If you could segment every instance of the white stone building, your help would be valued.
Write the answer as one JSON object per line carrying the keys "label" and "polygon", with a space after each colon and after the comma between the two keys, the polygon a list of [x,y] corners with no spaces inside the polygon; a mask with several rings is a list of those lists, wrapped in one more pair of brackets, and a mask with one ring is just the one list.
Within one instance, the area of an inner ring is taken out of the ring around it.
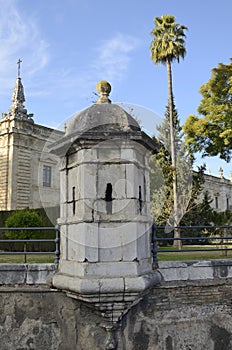
{"label": "white stone building", "polygon": [[20,76],[18,75],[12,97],[12,104],[7,114],[3,113],[0,122],[0,210],[11,210],[29,208],[52,207],[59,205],[59,159],[55,155],[51,155],[47,150],[47,146],[52,142],[63,135],[63,132],[40,125],[34,123],[33,114],[28,114],[24,106],[25,99],[24,90]]}
{"label": "white stone building", "polygon": [[216,211],[221,212],[227,210],[232,210],[232,178],[228,179],[224,178],[222,168],[220,168],[219,171],[219,175],[218,177],[207,174],[204,175],[204,188],[200,197],[201,199],[206,191],[207,192],[209,196],[210,199],[212,200],[211,205]]}

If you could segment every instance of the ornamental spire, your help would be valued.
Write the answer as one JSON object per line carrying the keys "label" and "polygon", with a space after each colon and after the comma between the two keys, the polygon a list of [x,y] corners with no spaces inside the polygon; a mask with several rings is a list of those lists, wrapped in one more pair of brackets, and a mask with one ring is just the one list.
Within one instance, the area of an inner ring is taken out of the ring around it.
{"label": "ornamental spire", "polygon": [[18,74],[14,88],[11,101],[12,101],[12,104],[7,114],[2,114],[3,118],[8,118],[12,117],[16,119],[26,120],[29,121],[33,122],[33,114],[29,114],[28,115],[27,110],[24,106],[25,99],[24,90],[20,75],[20,70],[22,61],[20,58],[17,63],[18,67]]}

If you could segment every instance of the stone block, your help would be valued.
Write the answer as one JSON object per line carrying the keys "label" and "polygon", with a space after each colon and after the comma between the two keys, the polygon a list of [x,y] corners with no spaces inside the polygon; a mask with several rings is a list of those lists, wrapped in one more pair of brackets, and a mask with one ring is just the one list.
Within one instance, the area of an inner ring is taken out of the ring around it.
{"label": "stone block", "polygon": [[151,246],[150,235],[147,234],[147,227],[144,225],[139,225],[140,230],[137,235],[137,254],[138,260],[146,258],[151,256]]}
{"label": "stone block", "polygon": [[115,263],[114,261],[104,262],[105,261],[94,264],[86,264],[86,266],[85,271],[86,275],[91,276],[97,278],[110,278],[130,276],[137,276],[138,274],[138,266],[137,262],[126,262],[122,261]]}
{"label": "stone block", "polygon": [[46,284],[49,276],[52,274],[54,274],[56,270],[56,265],[54,264],[28,264],[27,269],[26,285],[27,284],[32,285]]}
{"label": "stone block", "polygon": [[129,161],[131,162],[136,161],[136,153],[133,147],[129,147],[130,145],[126,144],[128,145],[122,145],[125,146],[121,148],[121,159],[124,160]]}
{"label": "stone block", "polygon": [[96,199],[97,195],[97,186],[96,188],[97,180],[97,164],[95,163],[88,163],[86,164],[81,164],[78,168],[78,170],[74,175],[78,185],[79,194],[79,198],[81,199],[85,199],[89,198],[92,199]]}
{"label": "stone block", "polygon": [[24,284],[26,281],[27,265],[25,264],[0,264],[0,285],[7,285]]}
{"label": "stone block", "polygon": [[144,187],[144,170],[143,168],[139,168],[136,164],[126,164],[126,179],[129,184],[130,184],[127,188],[126,190],[127,198],[139,198],[139,188],[141,188],[141,192],[142,198],[140,198],[144,201],[145,200]]}
{"label": "stone block", "polygon": [[89,162],[96,161],[98,157],[98,148],[94,146],[93,147],[85,148],[78,150],[77,155],[77,162],[78,164],[83,163]]}
{"label": "stone block", "polygon": [[123,259],[122,252],[121,247],[122,249],[122,237],[117,228],[111,226],[107,227],[102,227],[100,224],[99,231],[99,260],[102,261],[120,261]]}
{"label": "stone block", "polygon": [[61,276],[70,275],[68,276],[77,277],[84,277],[86,273],[85,271],[86,267],[86,263],[68,260],[63,259],[61,258],[59,266],[59,271],[58,276],[59,274],[59,279],[61,279]]}
{"label": "stone block", "polygon": [[99,145],[98,150],[98,161],[103,162],[114,162],[121,159],[121,148],[119,143],[115,140],[108,140],[103,142],[102,141]]}
{"label": "stone block", "polygon": [[189,279],[189,273],[188,266],[186,262],[173,261],[169,262],[161,262],[163,261],[159,262],[159,271],[161,274],[163,280],[166,281],[176,281],[180,280],[185,281]]}
{"label": "stone block", "polygon": [[213,279],[213,270],[211,265],[210,262],[205,261],[204,263],[202,260],[202,262],[194,264],[192,264],[188,267],[189,271],[189,280],[200,280],[205,279],[205,280],[209,279]]}
{"label": "stone block", "polygon": [[128,199],[114,200],[112,203],[112,212],[114,216],[115,217],[112,217],[113,220],[117,218],[117,220],[124,220],[128,221],[129,220],[133,220],[138,214],[138,199],[132,198],[126,198]]}
{"label": "stone block", "polygon": [[78,261],[86,261],[84,260],[93,261],[98,261],[98,224],[92,223],[87,223],[81,222],[74,227],[73,225],[69,225],[68,236],[67,235],[68,241],[67,249],[68,259]]}

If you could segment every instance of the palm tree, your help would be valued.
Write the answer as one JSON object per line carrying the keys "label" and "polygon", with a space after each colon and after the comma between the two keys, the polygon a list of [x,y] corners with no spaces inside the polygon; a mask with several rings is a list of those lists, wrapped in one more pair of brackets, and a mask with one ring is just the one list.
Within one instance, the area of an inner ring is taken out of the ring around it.
{"label": "palm tree", "polygon": [[[188,29],[186,26],[180,25],[175,22],[175,17],[169,14],[159,17],[155,17],[154,21],[155,27],[151,32],[154,37],[150,45],[151,57],[152,61],[156,64],[166,64],[168,81],[168,98],[170,129],[170,151],[172,160],[173,174],[173,206],[174,204],[173,213],[174,211],[173,220],[173,225],[176,226],[178,225],[177,219],[178,201],[177,185],[176,166],[175,136],[174,121],[174,114],[173,112],[174,108],[173,95],[171,62],[176,61],[179,63],[180,58],[184,58],[186,54],[185,43],[185,35],[184,31]],[[180,235],[179,230],[174,230],[174,238],[179,238]],[[174,244],[181,248],[181,241],[174,241]]]}

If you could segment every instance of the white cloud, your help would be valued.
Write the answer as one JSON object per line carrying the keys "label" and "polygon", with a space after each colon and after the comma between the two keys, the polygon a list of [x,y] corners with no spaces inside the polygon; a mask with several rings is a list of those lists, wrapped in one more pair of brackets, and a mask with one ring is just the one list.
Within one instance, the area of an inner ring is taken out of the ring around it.
{"label": "white cloud", "polygon": [[[124,79],[129,68],[132,57],[134,51],[139,47],[140,43],[138,39],[132,36],[120,33],[119,33],[109,39],[97,42],[91,53],[93,60],[86,61],[79,69],[76,60],[72,60],[75,65],[65,65],[65,60],[63,67],[57,71],[57,66],[54,66],[47,77],[46,85],[52,95],[56,91],[59,93],[61,86],[63,92],[61,98],[67,102],[72,104],[76,99],[77,94],[81,100],[88,103],[97,98],[92,95],[91,91],[95,90],[96,83],[100,80],[107,80],[114,85]],[[90,51],[85,56],[90,57]]]}
{"label": "white cloud", "polygon": [[[91,100],[91,93],[94,89],[97,81],[105,79],[114,84],[123,80],[129,67],[134,52],[140,44],[138,39],[130,35],[119,33],[106,40],[95,43],[95,47],[90,46],[92,60],[87,60],[78,65],[78,59],[70,60],[70,55],[65,54],[58,57],[55,65],[47,65],[50,61],[50,54],[55,58],[55,53],[51,51],[55,46],[53,42],[50,48],[46,38],[42,37],[42,32],[40,18],[36,18],[31,12],[29,17],[23,10],[22,3],[18,0],[0,0],[0,41],[1,45],[0,56],[0,104],[4,110],[8,107],[9,102],[5,100],[5,96],[9,99],[12,94],[14,84],[17,73],[17,61],[19,58],[23,61],[21,70],[25,91],[27,101],[25,106],[28,106],[30,96],[36,96],[41,100],[44,96],[47,100],[49,95],[52,101],[59,96],[63,103],[70,105],[75,104],[74,97],[79,96],[80,99],[85,99],[88,104],[87,98]],[[89,57],[90,50],[86,56]]]}
{"label": "white cloud", "polygon": [[12,79],[16,78],[17,70],[16,64],[19,57],[23,60],[23,71],[27,71],[27,78],[28,78],[46,65],[49,61],[48,46],[41,36],[37,27],[35,19],[29,18],[23,15],[18,8],[18,1],[14,0],[8,1],[0,0],[0,41],[1,45],[0,56],[0,84],[4,85],[4,89],[8,88],[12,88]]}
{"label": "white cloud", "polygon": [[93,64],[96,76],[97,75],[105,76],[109,80],[113,81],[115,80],[120,81],[128,68],[129,64],[131,60],[131,55],[134,50],[139,46],[139,40],[134,37],[129,35],[125,35],[118,33],[117,35],[108,40],[104,40],[97,49],[98,55],[96,59]]}
{"label": "white cloud", "polygon": [[107,40],[103,40],[96,45],[92,52],[93,61],[86,62],[86,66],[79,71],[74,68],[75,74],[71,76],[68,74],[63,81],[62,86],[70,89],[70,93],[78,91],[82,99],[88,97],[87,103],[91,102],[97,98],[90,93],[95,89],[96,83],[100,80],[106,80],[114,85],[119,82],[120,82],[125,78],[131,62],[133,53],[140,45],[140,41],[135,37],[125,34],[119,33]]}

